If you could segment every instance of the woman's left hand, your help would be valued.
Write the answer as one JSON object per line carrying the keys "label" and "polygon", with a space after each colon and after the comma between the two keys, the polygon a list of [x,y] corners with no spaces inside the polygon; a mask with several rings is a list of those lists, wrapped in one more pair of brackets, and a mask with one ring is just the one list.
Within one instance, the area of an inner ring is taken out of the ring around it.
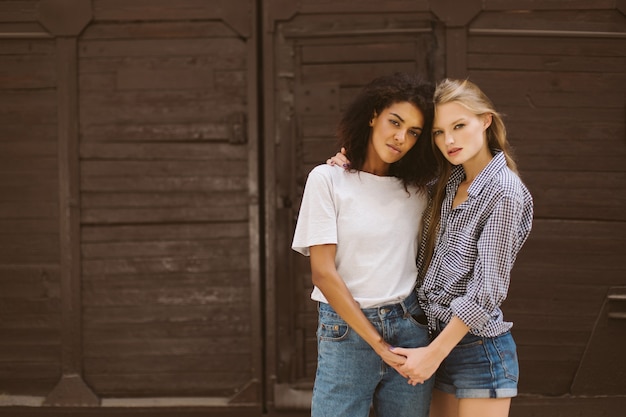
{"label": "woman's left hand", "polygon": [[404,364],[399,367],[400,372],[405,375],[409,380],[409,384],[413,385],[422,384],[434,374],[443,359],[438,356],[433,350],[428,347],[416,348],[403,348],[397,347],[391,349],[394,353],[399,354],[407,358]]}
{"label": "woman's left hand", "polygon": [[347,169],[350,165],[350,161],[346,158],[346,149],[342,147],[340,152],[339,152],[334,156],[328,159],[327,159],[326,163],[329,165],[337,165],[342,166],[342,167]]}

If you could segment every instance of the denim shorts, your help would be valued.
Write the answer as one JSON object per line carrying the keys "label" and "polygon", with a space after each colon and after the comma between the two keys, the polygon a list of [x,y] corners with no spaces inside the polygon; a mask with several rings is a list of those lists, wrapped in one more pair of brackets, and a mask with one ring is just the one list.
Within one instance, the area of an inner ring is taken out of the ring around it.
{"label": "denim shorts", "polygon": [[[373,407],[376,417],[427,417],[430,403],[434,377],[421,384],[414,386],[383,361],[380,357],[334,310],[329,304],[319,303],[319,320],[317,332],[318,342],[318,358],[311,410],[311,417],[367,417]],[[361,309],[364,314],[379,332],[383,339],[393,346],[412,347],[427,346],[430,340],[425,318],[413,291],[410,296],[401,302],[374,308]]]}
{"label": "denim shorts", "polygon": [[435,388],[454,395],[458,398],[508,398],[517,396],[517,387],[519,376],[519,369],[516,346],[510,331],[495,337],[481,337],[468,333],[451,352],[442,363],[436,373]]}

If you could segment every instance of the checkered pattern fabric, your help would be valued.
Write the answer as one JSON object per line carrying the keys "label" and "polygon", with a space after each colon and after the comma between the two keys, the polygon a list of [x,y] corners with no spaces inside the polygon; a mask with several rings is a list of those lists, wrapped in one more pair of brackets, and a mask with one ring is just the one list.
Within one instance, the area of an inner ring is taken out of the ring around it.
{"label": "checkered pattern fabric", "polygon": [[[510,330],[512,323],[504,321],[500,306],[507,296],[510,280],[510,273],[518,253],[530,233],[533,216],[533,198],[518,176],[507,167],[504,154],[500,151],[469,186],[467,200],[452,209],[452,205],[457,189],[466,176],[462,166],[455,167],[448,182],[441,212],[441,219],[434,253],[429,267],[418,290],[419,297],[428,315],[430,328],[436,328],[437,319],[448,323],[453,315],[458,317],[469,326],[472,334],[485,337],[494,337]],[[423,253],[418,255],[418,268],[423,262]]]}

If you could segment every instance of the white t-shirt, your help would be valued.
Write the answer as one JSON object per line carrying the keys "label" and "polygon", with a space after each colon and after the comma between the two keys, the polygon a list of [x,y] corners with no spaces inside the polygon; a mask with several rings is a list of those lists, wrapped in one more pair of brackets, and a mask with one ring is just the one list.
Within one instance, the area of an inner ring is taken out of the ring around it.
{"label": "white t-shirt", "polygon": [[[322,244],[337,244],[335,264],[339,274],[346,284],[352,295],[363,309],[399,302],[408,296],[415,285],[417,276],[416,257],[419,241],[422,214],[426,206],[426,195],[413,187],[406,189],[399,178],[378,176],[364,172],[349,172],[338,166],[319,165],[310,172],[307,180],[292,245],[292,249],[306,256],[310,255],[309,247]],[[310,296],[314,301],[328,302],[321,291],[316,286]]]}

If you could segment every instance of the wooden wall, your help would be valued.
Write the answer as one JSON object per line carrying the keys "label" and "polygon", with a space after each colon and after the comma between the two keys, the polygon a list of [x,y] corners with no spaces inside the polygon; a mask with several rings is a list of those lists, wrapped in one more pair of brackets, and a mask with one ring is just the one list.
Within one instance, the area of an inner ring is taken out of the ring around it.
{"label": "wooden wall", "polygon": [[[19,392],[46,395],[59,379],[61,306],[60,293],[59,167],[58,163],[56,73],[57,52],[55,40],[43,33],[35,38],[0,39],[0,288],[0,392]],[[21,10],[6,10],[6,5],[0,5],[0,15],[5,32],[13,29],[10,25],[13,20],[34,19],[34,9],[25,7]],[[42,31],[34,25],[24,29]]]}
{"label": "wooden wall", "polygon": [[197,397],[199,403],[260,403],[260,367],[259,224],[257,159],[256,44],[253,39],[255,3],[248,1],[214,8],[193,0],[175,2],[41,0],[4,2],[0,7],[2,120],[0,199],[0,285],[1,291],[0,392],[12,395],[13,401],[54,405],[98,405],[112,398],[153,398]]}
{"label": "wooden wall", "polygon": [[307,260],[289,249],[306,173],[336,151],[333,132],[341,110],[362,85],[378,74],[398,70],[417,71],[434,81],[445,76],[470,78],[484,88],[504,115],[524,179],[535,197],[535,228],[517,263],[504,314],[514,321],[522,368],[521,394],[554,397],[626,394],[621,354],[626,346],[623,317],[625,214],[625,166],[626,21],[623,1],[443,0],[348,1],[292,0],[13,0],[0,2],[0,412],[15,406],[58,407],[192,406],[205,411],[249,410],[260,415],[276,410],[307,409],[315,364],[315,305],[308,299],[311,287]]}

